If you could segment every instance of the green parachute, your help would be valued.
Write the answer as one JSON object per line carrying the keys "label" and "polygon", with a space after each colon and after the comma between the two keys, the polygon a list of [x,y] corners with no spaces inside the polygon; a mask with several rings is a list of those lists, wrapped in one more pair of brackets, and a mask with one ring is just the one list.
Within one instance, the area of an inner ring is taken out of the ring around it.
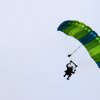
{"label": "green parachute", "polygon": [[67,21],[63,21],[65,22],[61,23],[57,30],[60,31],[64,32],[65,34],[73,37],[80,41],[82,43],[89,53],[92,59],[95,61],[99,68],[100,68],[100,36],[97,36],[99,35],[88,26],[81,22],[73,20],[69,20]]}

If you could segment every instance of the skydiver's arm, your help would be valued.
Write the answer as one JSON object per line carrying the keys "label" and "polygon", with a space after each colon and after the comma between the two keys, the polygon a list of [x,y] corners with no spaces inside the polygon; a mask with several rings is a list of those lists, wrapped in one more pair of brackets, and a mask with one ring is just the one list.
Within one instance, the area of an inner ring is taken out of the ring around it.
{"label": "skydiver's arm", "polygon": [[74,74],[76,70],[76,68],[72,73]]}
{"label": "skydiver's arm", "polygon": [[70,63],[73,63],[75,66],[76,68],[77,66],[71,59]]}

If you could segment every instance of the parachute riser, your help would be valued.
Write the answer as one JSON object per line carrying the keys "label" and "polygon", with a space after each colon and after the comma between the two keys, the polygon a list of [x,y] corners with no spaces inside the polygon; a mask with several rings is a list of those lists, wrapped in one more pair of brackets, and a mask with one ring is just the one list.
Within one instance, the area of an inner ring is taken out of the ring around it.
{"label": "parachute riser", "polygon": [[68,55],[68,57],[71,57],[82,45],[78,47],[75,51]]}

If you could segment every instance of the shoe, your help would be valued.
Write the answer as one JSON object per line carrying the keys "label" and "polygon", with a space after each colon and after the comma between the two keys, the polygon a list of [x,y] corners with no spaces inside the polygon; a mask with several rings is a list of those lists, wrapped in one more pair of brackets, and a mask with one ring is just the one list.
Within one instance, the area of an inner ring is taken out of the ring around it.
{"label": "shoe", "polygon": [[66,79],[69,80],[69,78]]}

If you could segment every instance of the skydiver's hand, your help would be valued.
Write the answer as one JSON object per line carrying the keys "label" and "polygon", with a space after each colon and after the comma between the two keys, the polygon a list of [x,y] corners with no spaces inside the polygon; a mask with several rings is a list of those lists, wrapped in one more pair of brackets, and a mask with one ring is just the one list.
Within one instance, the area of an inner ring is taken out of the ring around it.
{"label": "skydiver's hand", "polygon": [[72,61],[71,59],[70,64]]}

